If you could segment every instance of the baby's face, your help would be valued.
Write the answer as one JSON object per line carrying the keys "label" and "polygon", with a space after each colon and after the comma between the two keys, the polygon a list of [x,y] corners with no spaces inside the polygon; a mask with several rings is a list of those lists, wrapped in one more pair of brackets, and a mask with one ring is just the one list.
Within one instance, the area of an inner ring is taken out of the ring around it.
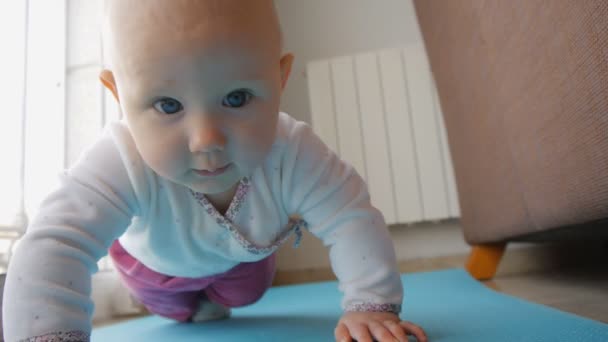
{"label": "baby's face", "polygon": [[204,23],[188,22],[189,18],[176,18],[189,15],[165,6],[174,2],[167,0],[146,0],[158,5],[166,16],[179,22],[169,30],[164,26],[172,23],[160,22],[149,12],[146,17],[130,18],[139,22],[116,26],[121,38],[114,41],[116,52],[113,72],[119,100],[139,152],[150,167],[161,176],[203,193],[216,194],[228,191],[242,178],[248,175],[264,160],[275,139],[281,90],[288,75],[292,56],[281,56],[281,49],[270,26],[248,16],[240,17],[232,12],[205,18]]}

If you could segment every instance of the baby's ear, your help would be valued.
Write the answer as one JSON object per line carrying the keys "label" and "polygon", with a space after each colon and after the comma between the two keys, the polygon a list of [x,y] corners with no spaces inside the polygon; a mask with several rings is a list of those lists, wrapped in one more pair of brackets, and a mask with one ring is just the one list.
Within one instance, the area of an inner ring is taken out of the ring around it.
{"label": "baby's ear", "polygon": [[283,55],[280,61],[281,77],[281,89],[284,89],[288,79],[289,79],[290,74],[294,58],[294,55],[290,53],[286,53],[288,54]]}
{"label": "baby's ear", "polygon": [[119,98],[118,96],[117,89],[115,81],[113,74],[110,70],[105,69],[103,70],[102,70],[99,76],[100,80],[105,87],[110,91],[111,91],[117,101],[119,102]]}

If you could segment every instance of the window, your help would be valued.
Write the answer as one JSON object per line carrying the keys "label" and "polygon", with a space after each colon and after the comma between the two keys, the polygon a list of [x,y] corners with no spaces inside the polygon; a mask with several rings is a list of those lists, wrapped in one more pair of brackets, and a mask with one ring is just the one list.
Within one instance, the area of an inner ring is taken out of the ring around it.
{"label": "window", "polygon": [[20,168],[21,170],[22,125],[24,74],[25,37],[26,3],[18,1],[10,1],[2,4],[2,12],[6,14],[4,20],[0,21],[0,40],[3,46],[2,62],[3,68],[3,82],[0,82],[0,92],[5,100],[3,102],[3,123],[0,127],[0,155],[3,159],[4,167],[0,168],[0,187],[3,193],[0,197],[0,225],[5,226],[13,224],[20,205],[21,193]]}
{"label": "window", "polygon": [[3,97],[3,123],[0,127],[0,154],[3,159],[3,165],[0,169],[0,224],[4,233],[21,228],[23,214],[34,212],[42,197],[52,186],[54,179],[52,172],[60,170],[63,165],[64,71],[65,61],[65,1],[56,1],[35,0],[30,1],[4,1],[0,6],[4,17],[0,24],[0,40],[3,45],[2,61],[3,75],[0,91]]}
{"label": "window", "polygon": [[[0,127],[0,153],[2,164],[0,171],[0,256],[7,254],[9,232],[25,228],[20,222],[21,216],[33,217],[42,200],[56,184],[58,173],[73,163],[84,148],[95,140],[106,122],[118,117],[117,107],[109,93],[104,90],[97,78],[102,62],[98,20],[103,0],[9,0],[0,2],[3,19],[0,23],[0,40],[2,44],[1,64],[3,69],[0,91],[3,101],[2,115],[3,121]],[[0,257],[0,267],[7,261]]]}
{"label": "window", "polygon": [[[21,209],[20,202],[24,197],[26,212],[33,212],[38,205],[42,197],[52,185],[56,174],[63,166],[64,109],[65,49],[65,3],[60,1],[33,0],[35,1],[8,1],[1,4],[4,17],[0,24],[0,38],[5,48],[3,67],[4,72],[1,92],[5,98],[3,112],[4,123],[0,127],[0,155],[6,158],[0,171],[0,186],[3,190],[0,196],[0,223],[9,225]],[[22,171],[24,181],[21,185]]]}

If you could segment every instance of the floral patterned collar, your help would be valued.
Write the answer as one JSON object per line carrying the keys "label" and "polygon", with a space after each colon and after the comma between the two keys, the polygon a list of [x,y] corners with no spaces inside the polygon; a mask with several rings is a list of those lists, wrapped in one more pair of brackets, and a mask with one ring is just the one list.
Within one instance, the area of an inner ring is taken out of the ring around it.
{"label": "floral patterned collar", "polygon": [[233,222],[241,206],[245,199],[246,194],[248,193],[251,185],[250,179],[246,177],[240,180],[238,185],[234,196],[224,216],[218,211],[203,193],[198,192],[191,190],[190,191],[192,194],[206,211],[208,214],[217,219],[221,217],[222,218],[231,222]]}
{"label": "floral patterned collar", "polygon": [[302,236],[301,227],[307,228],[306,222],[298,218],[290,218],[287,228],[268,246],[260,246],[250,241],[241,234],[234,223],[236,217],[251,187],[251,181],[247,178],[243,178],[239,183],[234,197],[231,202],[225,215],[222,215],[207,198],[203,193],[190,190],[190,192],[207,213],[210,216],[215,219],[216,223],[231,233],[234,239],[250,253],[258,255],[267,255],[275,251],[284,241],[288,239],[292,232],[296,232],[296,240],[293,247],[298,247]]}

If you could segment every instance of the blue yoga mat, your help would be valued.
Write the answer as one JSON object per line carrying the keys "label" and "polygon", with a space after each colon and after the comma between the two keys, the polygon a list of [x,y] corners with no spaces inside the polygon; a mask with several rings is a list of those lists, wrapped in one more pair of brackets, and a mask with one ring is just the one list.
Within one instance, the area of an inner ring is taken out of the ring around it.
{"label": "blue yoga mat", "polygon": [[[474,341],[493,342],[521,342],[525,341],[544,342],[608,342],[608,324],[602,323],[502,294],[490,289],[473,279],[461,268],[439,271],[402,275],[406,291],[402,319],[410,320],[424,327],[431,342],[470,342]],[[198,342],[213,341],[229,342],[234,341],[275,341],[306,342],[333,341],[333,331],[341,313],[339,305],[341,297],[336,281],[310,284],[274,287],[258,302],[250,306],[233,310],[231,319],[200,324],[185,324],[154,316],[137,319],[93,330],[92,342],[124,341],[139,342],[194,341]]]}

